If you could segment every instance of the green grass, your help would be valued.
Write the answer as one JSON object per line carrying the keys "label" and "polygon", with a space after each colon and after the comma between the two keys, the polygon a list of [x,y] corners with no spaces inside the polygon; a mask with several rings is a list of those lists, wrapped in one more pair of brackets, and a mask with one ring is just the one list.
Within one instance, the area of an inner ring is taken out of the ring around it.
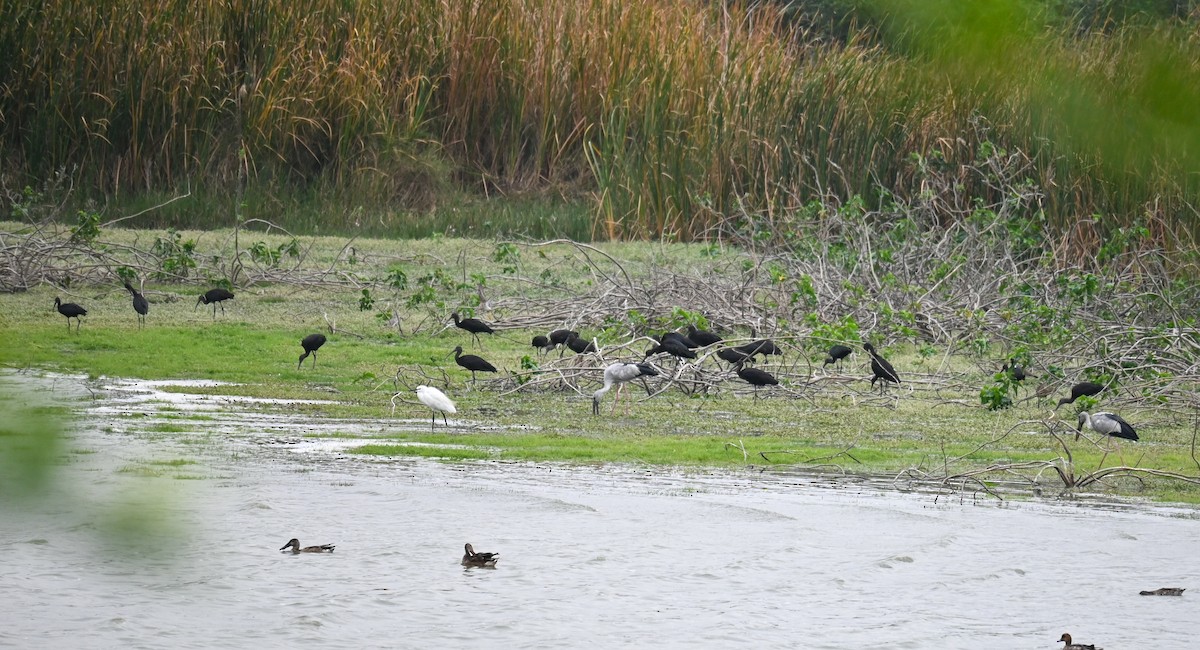
{"label": "green grass", "polygon": [[[760,401],[737,378],[724,381],[708,396],[689,396],[674,388],[648,400],[639,385],[628,386],[619,411],[609,414],[614,395],[606,396],[600,417],[592,417],[590,393],[600,386],[600,363],[572,357],[533,360],[544,366],[588,365],[579,390],[514,391],[515,381],[483,378],[474,386],[448,355],[456,344],[471,348],[469,336],[448,324],[449,311],[467,302],[475,290],[445,289],[435,304],[401,309],[403,334],[389,328],[372,311],[358,311],[356,291],[261,284],[238,290],[225,315],[193,309],[197,286],[147,284],[152,309],[145,329],[138,329],[127,294],[118,287],[83,287],[66,294],[43,286],[24,293],[0,295],[0,359],[9,368],[44,368],[107,377],[214,380],[228,383],[210,387],[166,387],[179,392],[314,401],[310,403],[240,403],[215,408],[361,420],[364,432],[343,429],[339,435],[364,438],[356,453],[444,458],[734,467],[774,465],[837,466],[849,472],[893,476],[911,467],[935,474],[979,469],[996,462],[1052,461],[1062,450],[1039,423],[1051,414],[1053,403],[1032,401],[996,413],[979,407],[978,387],[990,379],[1000,360],[968,356],[965,351],[929,355],[911,344],[892,343],[883,350],[908,381],[881,399],[870,390],[864,354],[853,355],[836,381],[822,372],[815,347],[801,334],[788,341],[787,355],[768,361],[790,392],[768,391]],[[574,288],[527,282],[549,268],[582,285],[590,275],[569,273],[577,261],[552,249],[522,258],[519,278],[506,273],[488,256],[490,245],[470,240],[397,241],[355,240],[362,259],[354,271],[373,278],[387,271],[401,250],[411,277],[437,268],[461,278],[469,272],[487,275],[486,291],[497,307],[476,313],[499,324],[521,316],[509,303],[513,296],[562,298]],[[1144,467],[1195,475],[1189,422],[1146,407],[1123,407],[1121,413],[1142,430],[1142,443],[1122,445],[1125,458]],[[734,250],[712,259],[692,245],[613,244],[603,247],[637,276],[663,269],[689,274],[738,260]],[[537,378],[542,370],[521,371],[534,329],[512,327],[484,340],[482,350],[472,349],[506,371]],[[432,383],[446,390],[459,404],[455,430],[429,432],[429,413],[409,390],[418,383]],[[1112,492],[1200,503],[1200,489],[1154,479],[1144,487],[1122,482]],[[195,444],[210,444],[210,439],[193,435],[189,420],[202,418],[163,404],[171,420],[150,424],[148,434]],[[340,329],[319,352],[317,367],[296,368],[300,338],[314,331],[328,332],[326,314]],[[55,294],[86,304],[90,312],[79,332],[69,331],[52,305]],[[1097,468],[1104,452],[1083,441],[1069,440],[1078,471]],[[313,239],[309,265],[327,266],[345,244],[336,239]],[[591,327],[607,346],[628,338],[618,326],[608,332]],[[138,464],[126,471],[166,476],[164,465]],[[222,241],[228,233],[188,233],[189,237]],[[113,230],[117,242],[147,234]],[[1055,489],[1053,474],[1045,473],[1042,485]],[[1070,420],[1074,413],[1065,406],[1059,416]],[[401,388],[393,414],[392,394]]]}

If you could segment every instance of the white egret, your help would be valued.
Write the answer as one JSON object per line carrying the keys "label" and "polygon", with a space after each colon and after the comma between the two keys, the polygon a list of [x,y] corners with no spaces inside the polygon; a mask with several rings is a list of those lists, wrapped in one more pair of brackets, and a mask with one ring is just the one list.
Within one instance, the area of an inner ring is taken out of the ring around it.
{"label": "white egret", "polygon": [[421,385],[416,388],[418,400],[432,410],[431,417],[431,430],[432,432],[436,421],[436,416],[438,412],[442,412],[444,423],[448,426],[445,413],[455,414],[456,410],[454,402],[440,390],[429,386]]}
{"label": "white egret", "polygon": [[660,373],[651,365],[646,363],[637,363],[617,362],[606,367],[604,371],[604,386],[593,394],[593,415],[599,415],[600,402],[605,393],[609,391],[615,383],[618,387],[617,394],[612,407],[614,412],[621,393],[621,389],[625,383],[642,376],[655,376]]}

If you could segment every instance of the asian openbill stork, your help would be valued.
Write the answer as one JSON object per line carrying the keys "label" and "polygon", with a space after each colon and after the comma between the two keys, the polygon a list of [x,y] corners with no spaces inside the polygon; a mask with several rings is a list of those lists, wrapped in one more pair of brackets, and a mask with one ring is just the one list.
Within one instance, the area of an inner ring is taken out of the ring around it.
{"label": "asian openbill stork", "polygon": [[699,329],[694,325],[689,324],[687,328],[688,331],[687,338],[700,346],[709,346],[720,342],[724,339],[718,335],[708,331]]}
{"label": "asian openbill stork", "polygon": [[129,291],[132,296],[132,305],[135,311],[138,315],[139,323],[139,328],[144,326],[145,318],[148,313],[149,307],[149,303],[143,295],[131,286],[130,282],[125,282],[124,287]]}
{"label": "asian openbill stork", "polygon": [[[1114,413],[1106,412],[1099,412],[1092,414],[1085,412],[1080,412],[1077,417],[1077,428],[1076,439],[1078,439],[1085,426],[1098,433],[1105,434],[1111,438],[1137,441],[1139,437],[1135,430],[1122,418]],[[1116,451],[1120,454],[1119,442],[1115,441],[1117,446]],[[1121,462],[1125,464],[1122,457]]]}
{"label": "asian openbill stork", "polygon": [[80,305],[73,303],[62,303],[59,297],[56,297],[54,303],[57,311],[67,319],[68,331],[70,330],[70,319],[74,317],[77,321],[77,333],[81,325],[81,316],[86,316],[88,312]]}
{"label": "asian openbill stork", "polygon": [[459,328],[470,332],[474,340],[477,344],[481,345],[478,335],[482,333],[490,334],[494,334],[494,330],[488,325],[479,319],[473,318],[460,319],[460,314],[457,312],[452,312],[452,319],[455,325]]}
{"label": "asian openbill stork", "polygon": [[431,409],[431,432],[433,431],[436,420],[436,415],[441,411],[444,423],[448,426],[445,413],[455,414],[456,410],[454,402],[440,390],[436,388],[419,384],[416,389],[417,397],[420,402]]}
{"label": "asian openbill stork", "polygon": [[837,344],[830,347],[824,361],[823,368],[831,364],[841,365],[841,361],[853,352],[852,348],[844,345]]}
{"label": "asian openbill stork", "polygon": [[1081,382],[1072,386],[1069,397],[1065,397],[1060,399],[1056,408],[1063,405],[1072,403],[1080,397],[1087,396],[1094,396],[1103,391],[1105,386],[1101,384],[1093,382]]}
{"label": "asian openbill stork", "polygon": [[298,370],[302,367],[303,360],[311,354],[313,359],[313,368],[315,369],[317,358],[317,351],[326,341],[326,337],[322,334],[318,333],[314,333],[303,338],[300,343],[305,352],[299,357]]}
{"label": "asian openbill stork", "polygon": [[220,304],[222,314],[224,314],[224,307],[222,303],[235,297],[233,293],[223,288],[213,288],[206,292],[200,296],[194,310],[201,304],[209,305],[213,305],[213,315],[214,321],[216,315],[217,305]]}
{"label": "asian openbill stork", "polygon": [[881,393],[882,396],[888,382],[901,383],[900,378],[890,363],[877,353],[873,345],[869,343],[864,343],[863,348],[871,357],[871,367],[873,375],[871,382],[873,388],[876,381],[880,379]]}
{"label": "asian openbill stork", "polygon": [[599,415],[600,403],[603,397],[613,386],[617,385],[617,394],[614,400],[611,413],[615,411],[623,385],[639,377],[660,375],[658,371],[649,363],[637,363],[617,362],[606,367],[604,371],[604,386],[593,394],[593,415]]}
{"label": "asian openbill stork", "polygon": [[476,380],[476,372],[497,372],[496,367],[481,357],[474,355],[462,355],[463,348],[457,345],[453,352],[457,365],[472,372],[472,381]]}

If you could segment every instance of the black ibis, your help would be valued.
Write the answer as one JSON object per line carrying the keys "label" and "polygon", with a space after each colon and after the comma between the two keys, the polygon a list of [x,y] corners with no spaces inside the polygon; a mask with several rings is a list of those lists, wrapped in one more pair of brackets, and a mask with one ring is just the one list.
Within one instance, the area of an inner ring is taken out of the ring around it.
{"label": "black ibis", "polygon": [[87,316],[87,310],[75,303],[62,303],[59,297],[56,297],[54,303],[57,311],[67,319],[68,331],[70,328],[70,319],[74,317],[77,321],[77,333],[81,325],[81,321],[80,316]]}
{"label": "black ibis", "polygon": [[209,304],[213,305],[213,317],[215,320],[217,305],[220,304],[222,314],[224,314],[224,307],[222,303],[227,300],[235,298],[234,293],[222,288],[213,288],[200,296],[194,310],[201,304]]}
{"label": "black ibis", "polygon": [[745,353],[750,356],[761,354],[765,356],[768,355],[782,355],[782,351],[770,339],[761,339],[737,347],[736,349]]}
{"label": "black ibis", "polygon": [[1030,377],[1035,378],[1037,376],[1027,373],[1024,367],[1016,363],[1016,359],[1003,364],[1001,371],[1007,374],[1014,382],[1021,382]]}
{"label": "black ibis", "polygon": [[482,345],[478,336],[480,333],[493,334],[494,330],[488,325],[479,319],[473,318],[460,319],[459,312],[452,312],[452,320],[458,328],[463,329],[470,332],[476,343]]}
{"label": "black ibis", "polygon": [[1077,398],[1085,396],[1093,396],[1104,390],[1104,386],[1094,382],[1080,382],[1071,387],[1070,397],[1065,397],[1060,399],[1057,406],[1073,403]]}
{"label": "black ibis", "polygon": [[417,397],[420,402],[431,409],[431,432],[433,431],[436,420],[436,415],[440,412],[442,412],[444,424],[449,425],[445,413],[455,414],[456,410],[454,402],[440,390],[436,388],[423,385],[416,386]]}
{"label": "black ibis", "polygon": [[317,351],[326,341],[326,337],[322,334],[318,333],[314,333],[303,338],[300,342],[305,352],[299,357],[298,370],[302,367],[303,360],[311,354],[313,358],[313,367],[314,369],[317,361]]}
{"label": "black ibis", "polygon": [[563,353],[563,348],[567,347],[567,343],[573,336],[578,338],[579,332],[567,329],[559,329],[550,332],[548,337],[551,345],[559,348],[560,358]]}
{"label": "black ibis", "polygon": [[754,386],[754,395],[757,400],[759,387],[764,386],[770,386],[779,384],[778,380],[768,372],[754,368],[746,368],[739,364],[736,373],[739,377]]}
{"label": "black ibis", "polygon": [[457,346],[453,352],[457,364],[472,373],[472,381],[476,380],[476,372],[490,372],[494,373],[498,371],[491,363],[476,355],[462,355],[463,349],[461,346]]}
{"label": "black ibis", "polygon": [[555,348],[556,346],[550,343],[550,341],[548,337],[544,335],[536,335],[532,338],[531,345],[537,349],[539,355],[545,353],[547,354]]}
{"label": "black ibis", "polygon": [[565,345],[577,354],[582,354],[596,352],[597,350],[593,341],[582,339],[578,332],[571,331],[569,336],[565,341]]}
{"label": "black ibis", "polygon": [[745,361],[752,360],[752,356],[738,349],[729,347],[718,350],[716,354],[719,358],[731,364],[739,364]]}
{"label": "black ibis", "polygon": [[687,338],[700,346],[706,346],[718,343],[724,340],[720,336],[708,331],[699,329],[694,325],[688,325],[688,331]]}
{"label": "black ibis", "polygon": [[1067,633],[1063,633],[1058,641],[1066,643],[1061,650],[1104,650],[1101,648],[1097,648],[1092,644],[1079,644],[1073,643],[1071,635]]}
{"label": "black ibis", "polygon": [[639,377],[648,376],[656,376],[660,373],[651,365],[647,363],[635,363],[617,362],[606,367],[604,371],[604,386],[593,394],[593,415],[599,415],[600,402],[606,392],[610,390],[615,383],[618,387],[617,394],[614,400],[612,411],[614,411],[619,400],[622,387],[626,383]]}
{"label": "black ibis", "polygon": [[830,347],[824,362],[823,367],[833,364],[840,365],[841,361],[853,352],[852,348],[847,346],[838,344]]}
{"label": "black ibis", "polygon": [[884,392],[887,382],[901,383],[900,378],[890,363],[877,353],[873,345],[869,343],[864,343],[863,348],[871,357],[871,367],[873,374],[871,382],[872,388],[877,380],[881,380],[881,394]]}
{"label": "black ibis", "polygon": [[149,308],[149,304],[145,297],[133,287],[129,282],[125,282],[124,287],[132,294],[132,305],[135,311],[138,315],[139,323],[139,327],[144,326],[145,318],[148,313]]}
{"label": "black ibis", "polygon": [[676,332],[666,332],[658,339],[660,343],[664,343],[668,341],[672,341],[680,345],[689,349],[694,349],[700,347],[696,343],[685,336]]}
{"label": "black ibis", "polygon": [[280,548],[280,551],[290,550],[292,554],[307,553],[323,553],[327,552],[331,553],[335,550],[335,545],[329,544],[316,545],[316,546],[301,547],[298,539],[294,538]]}
{"label": "black ibis", "polygon": [[663,337],[663,340],[657,345],[649,349],[645,354],[646,358],[659,353],[665,353],[678,358],[696,359],[696,353],[684,345],[678,339]]}
{"label": "black ibis", "polygon": [[498,560],[498,553],[490,552],[486,553],[482,552],[478,553],[474,551],[472,544],[468,543],[464,547],[465,553],[461,561],[461,566],[472,567],[477,567],[494,568]]}

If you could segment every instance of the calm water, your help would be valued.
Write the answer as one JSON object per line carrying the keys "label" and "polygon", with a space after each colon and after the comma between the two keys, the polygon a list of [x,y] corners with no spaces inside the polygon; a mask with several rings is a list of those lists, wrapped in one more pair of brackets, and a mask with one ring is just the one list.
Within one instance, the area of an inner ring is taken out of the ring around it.
{"label": "calm water", "polygon": [[[98,390],[94,401],[76,378],[6,375],[0,382],[36,385],[60,399],[78,398],[86,418],[68,447],[75,452],[64,469],[69,497],[27,513],[1,510],[0,646],[26,648],[291,648],[578,647],[1054,648],[1062,631],[1107,648],[1193,648],[1200,614],[1200,516],[1192,509],[977,503],[804,478],[744,472],[678,473],[643,467],[571,468],[554,465],[375,460],[344,456],[335,445],[301,439],[305,432],[356,426],[345,422],[290,422],[287,418],[246,415],[248,404],[158,394],[149,384],[130,390]],[[169,529],[120,547],[102,533],[115,518],[113,502],[131,502]],[[164,406],[201,411],[215,417],[184,432],[150,433]],[[131,469],[152,459],[200,458],[200,464],[168,469],[198,480],[147,477]],[[464,541],[502,556],[496,570],[463,569],[458,563]],[[303,544],[336,543],[334,554],[291,556],[276,551],[292,536]],[[1142,598],[1137,591],[1164,586],[1194,587],[1182,598]],[[368,434],[399,424],[364,423]],[[230,430],[199,445],[183,441]]]}

